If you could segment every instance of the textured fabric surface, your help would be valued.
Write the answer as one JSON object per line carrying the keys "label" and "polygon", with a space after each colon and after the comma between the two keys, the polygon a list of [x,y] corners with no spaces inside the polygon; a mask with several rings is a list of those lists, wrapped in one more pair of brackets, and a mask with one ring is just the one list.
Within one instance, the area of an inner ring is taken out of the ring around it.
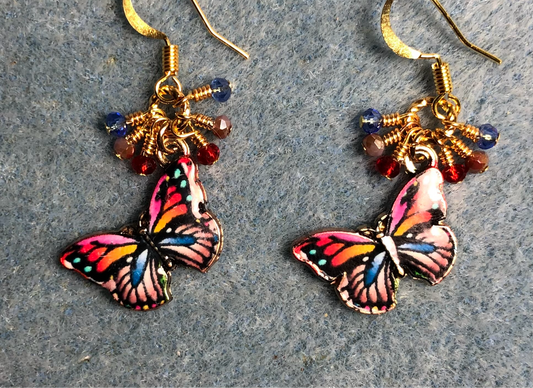
{"label": "textured fabric surface", "polygon": [[484,175],[470,175],[462,185],[447,185],[448,220],[459,240],[458,263],[445,281],[434,287],[405,278],[400,284],[397,308],[381,317],[365,316],[343,307],[332,288],[290,256],[290,243],[307,232],[326,227],[353,228],[372,221],[385,207],[399,186],[380,177],[360,148],[363,135],[356,125],[359,113],[371,106],[385,113],[406,109],[412,101],[434,93],[429,62],[405,60],[391,52],[380,37],[379,16],[383,1],[259,0],[201,0],[201,5],[218,31],[252,54],[247,62],[208,35],[190,3],[138,0],[133,4],[145,20],[166,33],[180,48],[180,79],[186,90],[202,85],[221,75],[235,84],[233,99],[222,105],[210,100],[196,105],[198,111],[213,116],[226,113],[234,121],[234,133],[220,144],[222,155],[217,165],[199,168],[212,208],[225,229],[225,251],[207,275],[184,267],[173,272],[174,301],[153,312],[139,313],[122,308],[111,299],[108,292],[60,266],[57,256],[66,245],[81,236],[134,222],[146,205],[157,177],[141,178],[113,155],[112,141],[101,125],[106,113],[113,110],[129,113],[144,108],[160,72],[160,42],[140,36],[127,24],[119,0],[0,1],[0,210],[1,216],[0,385],[102,385],[298,386],[321,385],[360,386],[532,386],[532,374],[533,154],[530,150],[531,136],[533,65],[531,50],[533,2],[492,0],[442,1],[470,40],[504,58],[499,67],[460,44],[430,1],[398,1],[393,8],[393,28],[411,46],[440,54],[451,64],[456,94],[462,101],[461,121],[476,124],[491,123],[501,129],[501,141],[490,153],[491,167]]}

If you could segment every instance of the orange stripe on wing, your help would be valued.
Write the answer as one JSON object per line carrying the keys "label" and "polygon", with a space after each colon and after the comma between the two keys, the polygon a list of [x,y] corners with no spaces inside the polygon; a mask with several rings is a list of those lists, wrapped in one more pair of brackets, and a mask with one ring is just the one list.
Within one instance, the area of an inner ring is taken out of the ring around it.
{"label": "orange stripe on wing", "polygon": [[124,246],[118,247],[111,250],[106,254],[98,264],[96,268],[98,272],[102,272],[106,270],[111,264],[120,259],[124,257],[133,253],[137,249],[137,245],[126,245]]}
{"label": "orange stripe on wing", "polygon": [[154,229],[154,233],[157,233],[161,231],[172,219],[187,213],[187,207],[184,203],[180,205],[174,208],[165,212],[156,225]]}
{"label": "orange stripe on wing", "polygon": [[427,212],[423,212],[416,215],[411,216],[404,221],[395,231],[394,236],[400,236],[404,235],[407,231],[415,225],[423,223],[430,221],[432,217],[431,213]]}
{"label": "orange stripe on wing", "polygon": [[373,251],[376,246],[372,244],[361,244],[359,245],[354,245],[345,249],[335,256],[331,262],[331,265],[335,266],[339,266],[343,264],[347,261],[355,257],[369,253]]}

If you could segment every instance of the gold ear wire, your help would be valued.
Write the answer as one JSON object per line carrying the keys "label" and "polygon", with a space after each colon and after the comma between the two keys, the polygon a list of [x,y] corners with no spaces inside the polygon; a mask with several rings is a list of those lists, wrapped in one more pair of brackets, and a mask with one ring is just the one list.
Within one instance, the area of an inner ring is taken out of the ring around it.
{"label": "gold ear wire", "polygon": [[[392,29],[390,19],[391,7],[394,0],[387,0],[382,11],[381,18],[381,28],[384,39],[387,44],[397,55],[411,59],[434,59],[441,63],[439,54],[431,54],[423,53],[409,46],[402,42]],[[464,44],[468,47],[477,52],[499,64],[502,63],[501,59],[473,44],[467,40],[451,17],[438,0],[431,0],[439,10],[460,40]]]}
{"label": "gold ear wire", "polygon": [[[164,40],[167,46],[171,46],[170,41],[166,34],[155,29],[142,20],[133,7],[131,0],[123,0],[123,6],[126,17],[132,27],[141,34],[147,37]],[[196,0],[191,0],[202,21],[210,33],[218,40],[238,53],[246,59],[249,59],[249,54],[245,51],[228,40],[216,32],[209,22],[205,14],[199,5]]]}

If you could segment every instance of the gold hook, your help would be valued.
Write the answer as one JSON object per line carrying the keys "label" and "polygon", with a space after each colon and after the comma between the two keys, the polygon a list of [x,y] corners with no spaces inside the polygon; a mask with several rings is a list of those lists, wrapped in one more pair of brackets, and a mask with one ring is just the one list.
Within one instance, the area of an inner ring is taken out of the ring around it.
{"label": "gold hook", "polygon": [[[436,59],[440,64],[440,56],[437,54],[427,54],[410,47],[401,41],[392,29],[390,19],[391,7],[394,0],[387,0],[384,6],[381,17],[381,28],[384,39],[387,44],[397,55],[411,59]],[[473,44],[469,42],[452,19],[451,17],[438,0],[431,0],[434,3],[463,44],[499,64],[502,63],[501,59]]]}
{"label": "gold hook", "polygon": [[[169,38],[164,33],[153,28],[143,21],[136,12],[132,4],[131,0],[123,0],[123,6],[126,17],[132,27],[141,34],[147,37],[164,40],[167,46],[171,45]],[[196,0],[191,0],[196,10],[199,14],[204,24],[210,33],[218,40],[238,53],[246,59],[249,59],[249,54],[216,32],[209,22],[205,14],[199,5]]]}

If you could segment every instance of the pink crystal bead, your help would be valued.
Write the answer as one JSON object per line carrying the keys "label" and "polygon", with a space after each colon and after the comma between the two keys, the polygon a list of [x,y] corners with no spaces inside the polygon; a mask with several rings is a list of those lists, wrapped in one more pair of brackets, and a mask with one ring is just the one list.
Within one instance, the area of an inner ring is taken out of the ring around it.
{"label": "pink crystal bead", "polygon": [[381,136],[374,134],[370,134],[364,138],[363,143],[363,147],[367,155],[375,157],[381,156],[383,153],[385,148],[385,144]]}
{"label": "pink crystal bead", "polygon": [[214,126],[212,130],[212,131],[219,139],[223,139],[227,137],[230,133],[232,128],[232,125],[230,120],[227,116],[223,115],[215,118]]}
{"label": "pink crystal bead", "polygon": [[117,156],[118,157],[125,160],[133,157],[135,153],[135,148],[134,146],[129,144],[124,138],[119,138],[115,141],[114,146],[114,150]]}
{"label": "pink crystal bead", "polygon": [[470,172],[477,173],[481,173],[488,169],[489,158],[487,154],[483,151],[474,151],[471,155],[467,157],[466,161],[466,165]]}

